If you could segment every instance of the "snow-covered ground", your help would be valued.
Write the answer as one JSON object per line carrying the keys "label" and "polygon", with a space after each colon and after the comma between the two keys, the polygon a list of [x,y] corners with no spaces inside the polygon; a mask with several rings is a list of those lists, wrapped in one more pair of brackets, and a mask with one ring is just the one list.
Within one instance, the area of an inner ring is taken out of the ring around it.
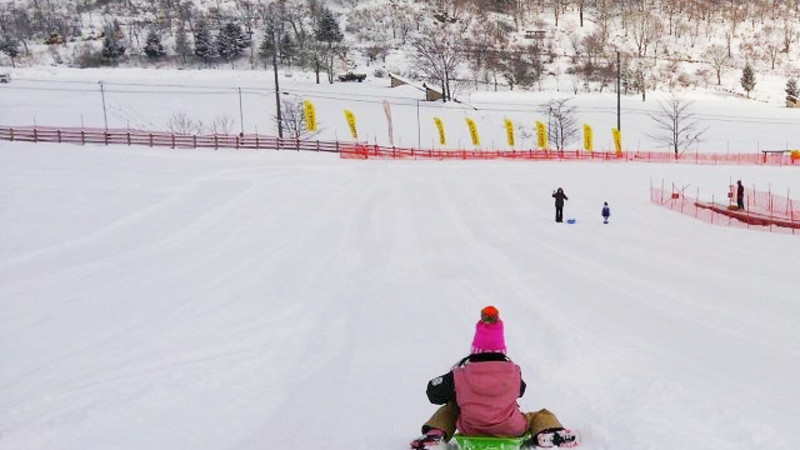
{"label": "snow-covered ground", "polygon": [[[724,192],[732,178],[779,192],[800,193],[800,174],[795,167],[698,166],[508,162],[343,161],[332,155],[285,152],[204,151],[0,142],[0,446],[1,450],[156,449],[404,449],[434,409],[424,395],[425,384],[467,353],[480,308],[493,303],[504,317],[509,354],[521,367],[529,389],[519,403],[525,411],[546,407],[582,434],[584,450],[800,449],[800,327],[800,280],[797,273],[800,237],[713,226],[648,203],[651,179]],[[10,90],[0,94],[0,124],[23,123],[78,125],[79,116],[102,127],[100,99],[57,91],[41,96],[34,91]],[[170,100],[129,96],[142,121],[161,122]],[[736,100],[696,98],[700,113],[727,104],[726,114],[745,117],[753,105]],[[338,111],[327,132],[347,133],[340,109],[359,104],[318,98],[319,111]],[[752,130],[731,127],[724,135],[734,143],[754,132],[778,140],[792,139],[788,132],[759,126]],[[575,225],[553,223],[552,189],[562,186],[570,198],[564,213]],[[385,125],[383,112],[359,112],[366,134]],[[407,143],[416,141],[416,117],[409,123],[398,121],[394,132]],[[211,115],[209,103],[194,106],[186,96],[186,111]],[[599,213],[604,200],[612,207],[611,225],[603,225]],[[646,127],[647,116],[630,114],[628,128]]]}

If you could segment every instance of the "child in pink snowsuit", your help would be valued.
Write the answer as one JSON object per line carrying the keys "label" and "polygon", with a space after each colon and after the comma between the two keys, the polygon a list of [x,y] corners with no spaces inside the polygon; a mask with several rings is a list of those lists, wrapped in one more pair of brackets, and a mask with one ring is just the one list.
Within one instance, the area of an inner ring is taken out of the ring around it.
{"label": "child in pink snowsuit", "polygon": [[442,405],[422,427],[423,436],[411,442],[411,449],[427,449],[443,440],[448,441],[457,430],[464,435],[476,436],[519,437],[530,431],[534,445],[542,447],[571,447],[577,445],[576,435],[563,427],[554,414],[545,409],[530,413],[521,412],[516,400],[525,393],[526,385],[521,376],[521,369],[506,356],[503,323],[496,308],[488,306],[481,311],[481,319],[477,323],[470,355],[464,358],[449,373],[433,379],[428,383],[427,396],[432,403]]}

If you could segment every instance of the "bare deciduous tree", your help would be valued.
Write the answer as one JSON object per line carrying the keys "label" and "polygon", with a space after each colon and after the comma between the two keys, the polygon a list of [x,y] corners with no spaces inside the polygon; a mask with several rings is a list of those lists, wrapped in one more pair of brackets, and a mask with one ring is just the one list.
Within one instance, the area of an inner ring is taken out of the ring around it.
{"label": "bare deciduous tree", "polygon": [[[308,139],[318,134],[321,129],[317,122],[317,131],[313,132],[307,131],[304,107],[302,99],[283,99],[281,102],[281,123],[284,135],[288,139],[303,140]],[[277,121],[277,116],[274,116],[272,120]]]}
{"label": "bare deciduous tree", "polygon": [[661,35],[663,28],[660,20],[653,15],[650,11],[640,11],[631,16],[630,27],[630,32],[637,49],[637,56],[641,57],[645,55],[650,44]]}
{"label": "bare deciduous tree", "polygon": [[646,101],[646,95],[648,87],[650,87],[651,80],[652,66],[649,62],[643,59],[638,59],[631,65],[631,73],[630,71],[632,85],[637,92],[641,94],[642,98],[642,101]]}
{"label": "bare deciduous tree", "polygon": [[778,30],[770,26],[768,26],[763,28],[763,34],[762,36],[763,40],[762,44],[766,58],[770,61],[772,70],[774,71],[777,57],[784,44],[782,34],[778,32]]}
{"label": "bare deciduous tree", "polygon": [[463,54],[461,46],[462,39],[458,33],[455,33],[446,25],[432,27],[414,42],[413,46],[415,51],[413,58],[414,67],[428,78],[434,80],[441,86],[443,101],[451,100],[451,83],[456,77],[456,71],[463,58]]}
{"label": "bare deciduous tree", "polygon": [[652,138],[668,144],[670,149],[674,151],[676,160],[682,153],[690,147],[700,142],[708,128],[700,128],[691,108],[693,102],[687,101],[673,92],[668,100],[659,102],[660,112],[649,115],[654,122],[659,133],[648,136]]}
{"label": "bare deciduous tree", "polygon": [[568,144],[576,139],[579,131],[578,123],[575,114],[575,107],[568,105],[569,99],[555,99],[542,106],[542,112],[548,116],[548,140],[558,151],[563,151]]}
{"label": "bare deciduous tree", "polygon": [[168,122],[168,127],[171,132],[177,134],[189,135],[196,134],[202,134],[204,128],[201,121],[196,121],[189,116],[185,111],[176,111],[171,117]]}
{"label": "bare deciduous tree", "polygon": [[720,45],[713,45],[706,50],[704,56],[709,59],[709,62],[715,71],[717,78],[717,84],[721,85],[721,74],[729,59],[728,52],[726,48]]}
{"label": "bare deciduous tree", "polygon": [[234,124],[234,120],[230,116],[226,115],[222,115],[214,118],[210,127],[210,131],[215,134],[231,134]]}
{"label": "bare deciduous tree", "polygon": [[783,52],[789,54],[790,47],[797,37],[797,31],[795,25],[795,19],[786,18],[788,19],[784,19],[784,26],[783,30],[784,40],[784,47]]}

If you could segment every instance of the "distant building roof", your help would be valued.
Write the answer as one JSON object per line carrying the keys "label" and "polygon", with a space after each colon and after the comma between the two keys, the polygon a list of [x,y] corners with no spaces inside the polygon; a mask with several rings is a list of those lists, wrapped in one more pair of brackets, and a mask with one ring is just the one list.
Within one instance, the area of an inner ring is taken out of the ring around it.
{"label": "distant building roof", "polygon": [[434,101],[441,100],[443,96],[442,95],[441,91],[434,89],[430,88],[425,82],[421,86],[409,80],[389,72],[389,76],[391,81],[391,87],[395,87],[403,85],[408,85],[417,89],[425,93],[425,97],[427,101]]}

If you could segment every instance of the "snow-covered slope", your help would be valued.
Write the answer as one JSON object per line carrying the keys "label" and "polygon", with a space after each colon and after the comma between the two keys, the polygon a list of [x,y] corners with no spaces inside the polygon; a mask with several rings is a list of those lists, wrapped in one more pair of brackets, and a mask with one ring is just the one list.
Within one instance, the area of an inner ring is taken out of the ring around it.
{"label": "snow-covered slope", "polygon": [[[663,176],[725,185],[733,171],[750,181],[800,191],[795,169],[481,162],[473,163],[340,161],[331,155],[160,150],[5,143],[0,143],[0,311],[0,404],[0,449],[202,449],[325,448],[402,449],[435,407],[426,402],[424,385],[467,352],[480,307],[494,303],[505,317],[509,354],[521,365],[530,389],[520,403],[525,410],[547,407],[583,435],[585,449],[797,449],[800,441],[794,427],[800,417],[800,335],[797,331],[800,291],[796,271],[800,240],[792,236],[710,226],[647,203],[649,178]],[[550,191],[562,185],[570,198],[565,211],[577,224],[553,224]],[[604,200],[612,205],[612,224],[602,226],[599,209]]]}

